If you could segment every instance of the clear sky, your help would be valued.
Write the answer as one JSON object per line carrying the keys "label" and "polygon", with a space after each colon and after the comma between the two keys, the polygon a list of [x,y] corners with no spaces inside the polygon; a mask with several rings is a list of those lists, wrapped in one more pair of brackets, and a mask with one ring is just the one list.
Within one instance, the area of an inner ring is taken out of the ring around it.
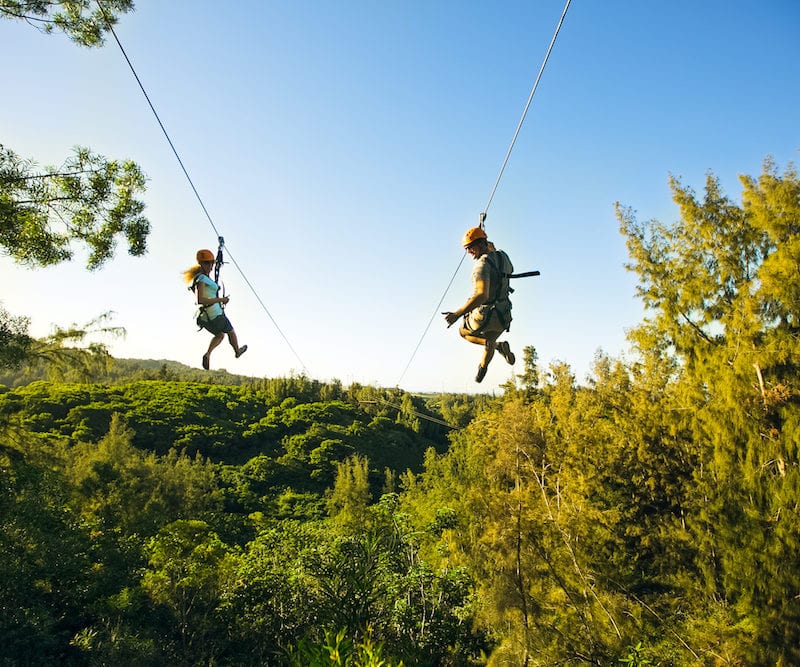
{"label": "clear sky", "polygon": [[[226,344],[214,353],[211,366],[264,378],[303,372],[316,379],[401,387],[410,391],[495,391],[512,370],[497,356],[481,386],[472,381],[482,352],[446,327],[436,307],[463,255],[459,240],[485,207],[564,4],[563,0],[477,2],[472,0],[296,1],[138,0],[135,12],[122,17],[116,30],[219,232],[256,294],[232,264],[223,269],[229,316],[249,351],[237,361]],[[739,174],[757,175],[769,154],[782,172],[800,150],[800,2],[793,0],[679,0],[669,1],[573,0],[513,152],[488,211],[486,226],[490,239],[509,253],[517,271],[539,269],[542,276],[515,281],[514,320],[508,339],[520,358],[525,345],[536,345],[542,365],[564,360],[583,382],[599,349],[612,356],[629,355],[625,332],[643,318],[614,211],[614,201],[636,209],[640,218],[672,222],[678,215],[667,184],[671,173],[701,194],[707,172],[717,174],[728,196],[740,201]],[[116,357],[170,359],[199,367],[209,335],[195,330],[193,300],[180,278],[200,247],[216,250],[216,237],[114,40],[101,49],[81,49],[61,34],[45,35],[22,22],[0,20],[1,90],[0,143],[44,166],[60,164],[74,145],[88,146],[105,157],[136,160],[149,178],[145,199],[152,232],[147,257],[131,258],[122,250],[105,268],[90,274],[81,262],[29,271],[0,256],[1,300],[11,313],[30,316],[33,335],[47,335],[54,325],[82,324],[109,310],[128,336],[109,345]],[[459,308],[470,294],[471,259],[465,259],[439,311]]]}

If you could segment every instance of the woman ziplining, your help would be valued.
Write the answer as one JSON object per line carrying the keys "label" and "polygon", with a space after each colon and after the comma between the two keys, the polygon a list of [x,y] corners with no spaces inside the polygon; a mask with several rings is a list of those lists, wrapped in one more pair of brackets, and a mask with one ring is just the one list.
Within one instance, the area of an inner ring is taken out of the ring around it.
{"label": "woman ziplining", "polygon": [[[184,280],[190,284],[190,289],[195,293],[199,311],[197,321],[197,325],[213,334],[206,353],[202,356],[202,367],[207,371],[210,367],[210,356],[212,351],[221,344],[226,333],[237,359],[248,350],[248,345],[239,346],[237,336],[232,324],[224,312],[224,307],[229,301],[229,296],[220,296],[219,275],[219,269],[223,262],[222,257],[223,240],[220,236],[220,245],[216,260],[212,251],[207,249],[198,250],[196,254],[197,264],[184,272]],[[210,276],[211,270],[216,266],[214,280]]]}

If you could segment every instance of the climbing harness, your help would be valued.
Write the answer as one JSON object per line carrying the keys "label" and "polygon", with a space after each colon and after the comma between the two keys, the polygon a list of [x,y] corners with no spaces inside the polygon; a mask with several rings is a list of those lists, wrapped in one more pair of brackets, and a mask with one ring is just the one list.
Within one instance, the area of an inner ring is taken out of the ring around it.
{"label": "climbing harness", "polygon": [[[218,249],[215,261],[214,278],[215,283],[219,284],[219,276],[221,268],[224,263],[223,248],[224,250],[224,239],[222,236],[218,236]],[[224,288],[223,293],[224,295]]]}
{"label": "climbing harness", "polygon": [[[196,324],[198,325],[198,331],[202,330],[210,321],[207,311],[207,306],[203,304],[199,303],[198,286],[200,276],[205,275],[200,271],[195,277],[188,289],[195,293],[195,298],[198,306],[195,317]],[[224,264],[224,238],[218,235],[218,248],[214,262],[214,282],[217,286],[217,291],[214,297],[219,297],[220,291],[225,295],[224,284],[221,284],[219,278],[221,269]],[[220,302],[219,307],[224,313],[225,304]]]}
{"label": "climbing harness", "polygon": [[509,296],[515,291],[509,284],[509,280],[513,278],[540,275],[540,271],[533,271],[516,274],[502,270],[507,266],[513,268],[505,251],[499,250],[492,250],[485,254],[487,264],[491,273],[491,294],[485,303],[478,307],[479,314],[475,320],[481,324],[475,328],[473,321],[465,313],[464,318],[465,326],[476,334],[482,334],[487,326],[491,324],[492,318],[496,313],[497,318],[505,331],[510,331],[512,305]]}

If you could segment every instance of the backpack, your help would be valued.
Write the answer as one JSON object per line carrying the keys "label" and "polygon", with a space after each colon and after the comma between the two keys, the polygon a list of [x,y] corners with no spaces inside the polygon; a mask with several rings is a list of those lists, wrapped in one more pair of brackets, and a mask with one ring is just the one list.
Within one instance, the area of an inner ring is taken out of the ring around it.
{"label": "backpack", "polygon": [[509,279],[513,272],[513,266],[507,254],[502,250],[487,252],[486,259],[491,271],[491,293],[486,305],[493,306],[505,330],[509,330],[512,318],[511,313],[512,306],[509,296],[514,290],[510,286]]}

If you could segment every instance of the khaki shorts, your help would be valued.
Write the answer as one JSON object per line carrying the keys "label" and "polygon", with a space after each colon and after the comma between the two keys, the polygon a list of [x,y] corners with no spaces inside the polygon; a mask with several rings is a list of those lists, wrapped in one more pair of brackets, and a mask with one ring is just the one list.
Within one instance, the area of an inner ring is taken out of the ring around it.
{"label": "khaki shorts", "polygon": [[497,338],[506,328],[501,321],[494,307],[485,305],[474,309],[467,314],[464,319],[464,323],[460,330],[460,334],[464,336],[468,335],[479,338],[485,338],[490,339]]}

